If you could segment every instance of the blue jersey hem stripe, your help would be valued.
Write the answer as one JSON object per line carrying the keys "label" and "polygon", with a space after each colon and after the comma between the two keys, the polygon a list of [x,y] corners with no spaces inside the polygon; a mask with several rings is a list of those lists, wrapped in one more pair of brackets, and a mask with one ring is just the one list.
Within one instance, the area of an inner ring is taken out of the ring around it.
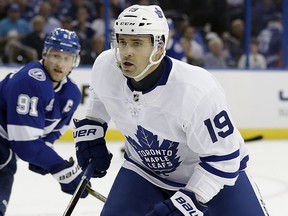
{"label": "blue jersey hem stripe", "polygon": [[178,183],[171,181],[161,178],[151,171],[145,168],[132,160],[128,157],[126,153],[125,152],[124,157],[125,159],[138,167],[149,175],[157,179],[167,185],[169,185],[175,187],[184,187],[187,185],[185,184]]}

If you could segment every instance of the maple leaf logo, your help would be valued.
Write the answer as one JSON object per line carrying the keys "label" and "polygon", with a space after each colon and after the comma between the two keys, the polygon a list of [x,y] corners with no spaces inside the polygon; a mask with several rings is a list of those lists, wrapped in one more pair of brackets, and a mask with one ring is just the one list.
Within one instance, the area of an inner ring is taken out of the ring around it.
{"label": "maple leaf logo", "polygon": [[126,136],[127,141],[131,144],[138,154],[142,160],[146,167],[158,174],[168,176],[171,172],[175,171],[178,166],[181,164],[180,157],[181,156],[177,156],[179,142],[175,142],[165,139],[160,143],[157,135],[156,135],[151,132],[140,126],[137,126],[137,131],[136,133],[137,141],[133,139],[129,136]]}

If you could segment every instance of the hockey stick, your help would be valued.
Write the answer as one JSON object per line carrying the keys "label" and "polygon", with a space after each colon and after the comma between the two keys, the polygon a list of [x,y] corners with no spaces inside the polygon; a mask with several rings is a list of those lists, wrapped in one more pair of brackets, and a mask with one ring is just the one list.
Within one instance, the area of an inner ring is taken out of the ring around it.
{"label": "hockey stick", "polygon": [[78,201],[86,187],[88,183],[91,178],[94,171],[94,164],[90,162],[84,173],[81,180],[68,205],[63,215],[64,216],[70,216],[72,213]]}
{"label": "hockey stick", "polygon": [[256,136],[249,138],[244,139],[245,142],[248,142],[255,141],[263,139],[263,136],[261,135],[257,135],[259,136]]}
{"label": "hockey stick", "polygon": [[105,203],[107,198],[105,196],[94,190],[90,187],[88,186],[86,186],[86,190],[89,194],[93,196],[104,203]]}

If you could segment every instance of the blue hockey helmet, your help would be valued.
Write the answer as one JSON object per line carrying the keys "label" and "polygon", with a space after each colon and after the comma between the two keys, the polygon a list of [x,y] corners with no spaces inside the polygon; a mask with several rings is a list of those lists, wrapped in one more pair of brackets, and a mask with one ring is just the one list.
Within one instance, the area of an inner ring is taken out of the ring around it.
{"label": "blue hockey helmet", "polygon": [[46,55],[51,48],[71,53],[76,55],[76,58],[74,67],[78,66],[80,60],[80,56],[79,56],[81,45],[80,47],[79,39],[77,35],[74,31],[70,31],[65,29],[60,28],[56,28],[48,35],[47,36],[44,42],[43,56],[44,55]]}

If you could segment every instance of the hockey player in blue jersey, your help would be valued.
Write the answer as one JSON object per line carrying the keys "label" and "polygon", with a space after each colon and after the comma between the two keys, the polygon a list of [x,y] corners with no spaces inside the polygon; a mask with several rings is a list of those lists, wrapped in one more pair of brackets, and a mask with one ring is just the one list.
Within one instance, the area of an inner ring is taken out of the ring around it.
{"label": "hockey player in blue jersey", "polygon": [[243,139],[233,122],[228,108],[224,91],[215,79],[212,74],[202,68],[190,65],[165,55],[168,32],[167,21],[160,7],[155,5],[145,6],[133,5],[123,11],[115,22],[114,28],[116,41],[113,49],[105,51],[96,59],[92,70],[90,102],[84,119],[75,121],[74,135],[78,162],[84,170],[91,161],[95,166],[94,177],[104,176],[110,164],[111,154],[107,148],[105,141],[105,133],[107,129],[107,124],[111,119],[126,138],[125,149],[125,160],[115,179],[100,216],[197,216],[268,216],[258,190],[247,172],[248,153]]}
{"label": "hockey player in blue jersey", "polygon": [[[44,43],[43,56],[42,60],[30,63],[16,71],[7,75],[0,83],[0,194],[0,215],[3,216],[6,210],[11,192],[15,171],[16,173],[16,159],[17,157],[29,163],[29,169],[41,174],[51,173],[60,184],[62,191],[69,194],[73,194],[83,174],[77,163],[71,158],[67,161],[65,160],[53,150],[52,145],[68,128],[72,117],[80,102],[81,94],[77,86],[68,76],[72,69],[78,66],[80,47],[78,37],[75,32],[57,28],[47,36]],[[86,192],[81,196],[86,197]]]}

